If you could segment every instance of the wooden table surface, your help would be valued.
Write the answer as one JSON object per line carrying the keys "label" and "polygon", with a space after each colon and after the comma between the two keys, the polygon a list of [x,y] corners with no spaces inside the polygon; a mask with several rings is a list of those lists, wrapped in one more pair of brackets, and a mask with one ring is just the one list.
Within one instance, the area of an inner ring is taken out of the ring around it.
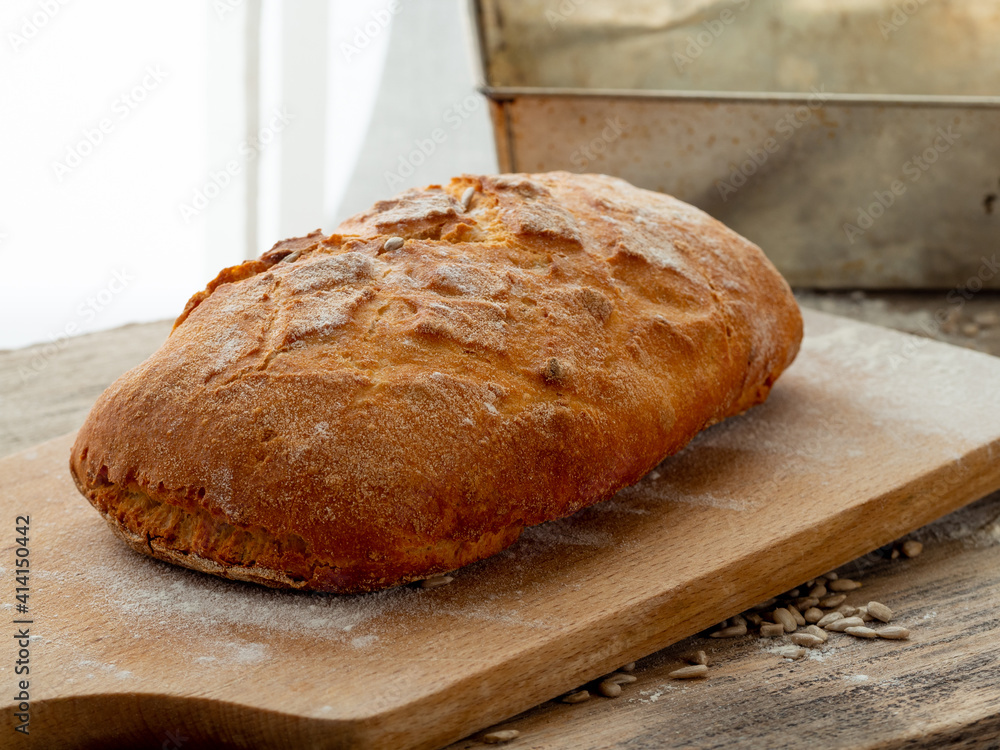
{"label": "wooden table surface", "polygon": [[[1000,748],[1000,536],[1000,492],[913,534],[926,545],[920,557],[890,560],[872,554],[843,567],[840,572],[864,581],[864,588],[850,594],[848,601],[859,606],[874,598],[889,605],[912,632],[911,641],[860,641],[843,636],[796,662],[773,653],[776,642],[752,636],[723,640],[693,637],[639,661],[634,684],[626,685],[619,699],[595,698],[573,706],[551,701],[494,727],[517,730],[522,734],[506,748],[650,748],[794,747],[825,748]],[[123,328],[23,350],[0,352],[0,457],[78,428],[96,396],[121,372],[145,359],[167,335],[171,323],[161,322]],[[1000,354],[1000,296],[981,294],[958,307],[942,293],[872,295],[804,294],[799,299],[804,305]],[[708,680],[678,682],[666,674],[684,664],[683,657],[700,649],[706,650],[711,661]],[[453,745],[452,749],[482,747],[483,732]]]}

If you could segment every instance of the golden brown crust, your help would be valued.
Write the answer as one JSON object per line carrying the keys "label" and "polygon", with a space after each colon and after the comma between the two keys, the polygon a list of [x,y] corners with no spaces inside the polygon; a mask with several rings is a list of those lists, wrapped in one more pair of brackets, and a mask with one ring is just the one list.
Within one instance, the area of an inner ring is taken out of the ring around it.
{"label": "golden brown crust", "polygon": [[[338,592],[374,590],[449,570],[495,553],[512,543],[524,527],[573,513],[632,483],[707,426],[761,402],[798,351],[802,317],[786,284],[759,249],[703,213],[674,199],[605,176],[552,173],[536,175],[462,176],[447,186],[409,191],[343,223],[333,236],[314,234],[281,243],[257,260],[227,270],[188,303],[168,340],[149,360],[122,376],[99,398],[74,446],[70,467],[79,487],[126,542],[147,554],[214,574],[276,586]],[[385,241],[397,235],[407,240],[400,249],[385,250]],[[467,210],[461,200],[468,187],[476,191]]]}

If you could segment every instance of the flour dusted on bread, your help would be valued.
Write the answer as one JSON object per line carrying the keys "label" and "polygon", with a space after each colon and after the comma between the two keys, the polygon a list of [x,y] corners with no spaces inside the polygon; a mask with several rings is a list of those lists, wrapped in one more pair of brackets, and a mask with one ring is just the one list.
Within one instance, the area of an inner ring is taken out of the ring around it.
{"label": "flour dusted on bread", "polygon": [[74,445],[70,466],[79,487],[122,539],[145,554],[225,577],[284,587],[337,592],[370,591],[442,573],[493,554],[514,542],[525,527],[558,518],[611,496],[640,477],[706,427],[761,402],[798,351],[802,317],[787,286],[759,249],[694,207],[606,176],[552,173],[532,175],[463,176],[444,186],[410,190],[346,221],[329,237],[318,232],[278,244],[259,259],[226,270],[187,304],[167,341],[149,360],[122,376],[98,400]]}

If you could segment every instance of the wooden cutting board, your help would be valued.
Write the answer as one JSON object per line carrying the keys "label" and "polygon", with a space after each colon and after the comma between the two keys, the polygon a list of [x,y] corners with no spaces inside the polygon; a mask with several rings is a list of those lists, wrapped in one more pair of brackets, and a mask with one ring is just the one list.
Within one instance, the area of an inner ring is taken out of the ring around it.
{"label": "wooden cutting board", "polygon": [[[213,578],[145,558],[122,546],[76,490],[67,474],[70,435],[0,461],[2,605],[8,615],[0,666],[3,704],[0,747],[433,748],[461,738],[693,633],[889,541],[1000,486],[1000,359],[808,311],[807,334],[799,359],[777,384],[768,403],[709,430],[634,487],[571,518],[530,529],[511,550],[460,571],[452,585],[434,589],[400,588],[372,595],[341,597],[281,592]],[[30,736],[14,735],[17,644],[15,619],[30,619]],[[28,613],[15,612],[16,516],[29,514],[30,592]]]}

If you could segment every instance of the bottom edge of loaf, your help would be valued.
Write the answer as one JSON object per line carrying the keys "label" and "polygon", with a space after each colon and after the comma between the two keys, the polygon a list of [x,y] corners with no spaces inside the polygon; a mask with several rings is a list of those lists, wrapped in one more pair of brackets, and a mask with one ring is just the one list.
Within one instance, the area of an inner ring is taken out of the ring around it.
{"label": "bottom edge of loaf", "polygon": [[[233,536],[224,526],[134,490],[119,494],[112,484],[89,497],[114,534],[136,552],[176,565],[223,578],[276,588],[337,594],[353,594],[377,591],[447,573],[496,554],[516,542],[524,528],[520,525],[489,532],[472,541],[444,540],[429,550],[422,550],[414,555],[402,551],[399,557],[383,564],[338,564],[317,556],[286,568],[256,560],[251,565],[224,559],[233,552]],[[136,506],[166,511],[171,521],[159,527],[142,522],[162,514],[135,514]],[[178,541],[198,538],[197,546]],[[131,528],[129,520],[139,523],[140,528]],[[244,531],[244,535],[260,540],[253,533]]]}

